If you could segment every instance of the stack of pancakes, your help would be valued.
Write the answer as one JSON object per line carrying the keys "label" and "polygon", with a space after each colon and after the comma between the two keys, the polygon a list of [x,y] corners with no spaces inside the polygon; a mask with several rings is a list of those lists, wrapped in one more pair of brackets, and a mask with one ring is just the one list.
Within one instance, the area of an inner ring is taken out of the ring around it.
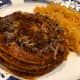
{"label": "stack of pancakes", "polygon": [[25,76],[39,76],[51,71],[52,70],[64,61],[68,53],[68,49],[67,40],[66,41],[64,30],[60,27],[59,27],[57,23],[50,19],[46,16],[43,16],[39,14],[34,14],[18,12],[16,12],[7,16],[3,17],[0,18],[0,63],[5,66],[5,67],[11,71],[16,74],[24,77]]}

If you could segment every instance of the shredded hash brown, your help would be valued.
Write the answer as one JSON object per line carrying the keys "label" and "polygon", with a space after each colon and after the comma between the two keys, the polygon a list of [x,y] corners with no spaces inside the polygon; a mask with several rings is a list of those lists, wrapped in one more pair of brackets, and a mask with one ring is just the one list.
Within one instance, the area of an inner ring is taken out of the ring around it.
{"label": "shredded hash brown", "polygon": [[53,19],[55,22],[56,20],[58,24],[62,27],[64,27],[62,28],[66,31],[64,32],[67,32],[67,36],[69,41],[69,48],[73,51],[77,51],[75,52],[80,53],[80,13],[75,11],[76,10],[70,9],[72,8],[67,8],[63,6],[62,6],[59,4],[50,4],[45,7],[44,6],[40,7],[37,6],[34,10],[35,13],[40,13],[42,15],[46,15]]}

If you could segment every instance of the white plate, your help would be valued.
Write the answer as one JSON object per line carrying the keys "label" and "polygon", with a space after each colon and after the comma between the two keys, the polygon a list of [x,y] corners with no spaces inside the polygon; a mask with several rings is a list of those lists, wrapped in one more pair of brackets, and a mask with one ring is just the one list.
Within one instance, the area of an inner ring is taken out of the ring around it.
{"label": "white plate", "polygon": [[[62,64],[54,70],[51,72],[43,76],[36,78],[36,80],[76,80],[80,78],[80,57],[75,54],[76,53],[71,52],[70,53],[66,62]],[[25,4],[15,5],[7,7],[0,9],[0,16],[5,16],[12,13],[16,11],[23,11],[32,13],[34,8],[37,6],[41,6],[42,5],[46,6],[46,4],[40,3],[27,3]],[[2,80],[1,78],[0,80]]]}

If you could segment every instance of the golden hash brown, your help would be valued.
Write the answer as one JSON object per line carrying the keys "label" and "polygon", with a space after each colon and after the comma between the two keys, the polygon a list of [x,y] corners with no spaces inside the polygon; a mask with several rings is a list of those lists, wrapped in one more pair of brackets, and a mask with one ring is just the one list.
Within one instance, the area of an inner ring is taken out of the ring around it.
{"label": "golden hash brown", "polygon": [[69,42],[70,49],[77,52],[78,53],[80,53],[80,13],[75,11],[76,10],[70,9],[72,8],[67,8],[58,4],[50,4],[45,7],[44,6],[40,7],[36,7],[34,10],[35,13],[40,13],[42,15],[46,15],[53,19],[54,21],[58,21],[57,22],[60,26],[64,28],[64,29],[67,33],[67,35]]}

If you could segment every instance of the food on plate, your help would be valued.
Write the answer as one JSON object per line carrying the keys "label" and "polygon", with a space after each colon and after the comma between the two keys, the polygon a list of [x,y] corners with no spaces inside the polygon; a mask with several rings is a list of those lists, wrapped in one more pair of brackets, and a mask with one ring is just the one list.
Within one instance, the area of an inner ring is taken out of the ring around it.
{"label": "food on plate", "polygon": [[80,54],[80,13],[75,11],[76,10],[70,9],[72,8],[67,8],[58,4],[50,4],[45,7],[44,6],[40,7],[36,7],[34,10],[35,13],[40,13],[41,15],[45,15],[51,17],[49,18],[54,19],[52,20],[58,23],[60,27],[62,27],[67,34],[66,37],[67,37],[69,42],[69,46],[70,50],[75,51],[79,54]]}
{"label": "food on plate", "polygon": [[59,26],[57,22],[55,22],[51,19],[46,16],[43,16],[39,14],[35,14],[19,12],[14,12],[16,13],[13,13],[4,17],[1,17],[0,20],[0,63],[10,70],[11,71],[17,75],[24,77],[27,76],[31,76],[35,77],[36,76],[40,76],[49,72],[54,69],[66,59],[68,54],[68,45],[64,30],[60,27]]}

